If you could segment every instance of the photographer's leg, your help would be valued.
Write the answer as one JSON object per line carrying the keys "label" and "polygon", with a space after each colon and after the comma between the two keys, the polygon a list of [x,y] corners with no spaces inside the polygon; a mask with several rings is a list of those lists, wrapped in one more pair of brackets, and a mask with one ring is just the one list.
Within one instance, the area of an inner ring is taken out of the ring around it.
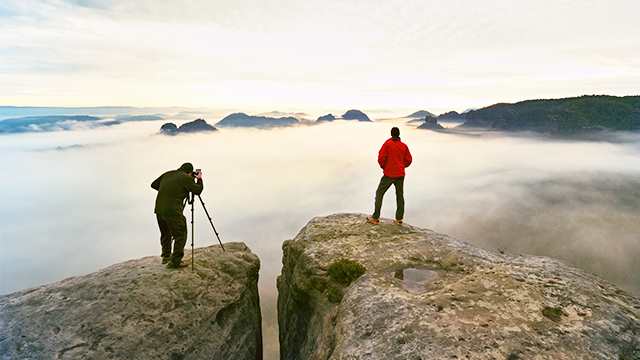
{"label": "photographer's leg", "polygon": [[156,214],[158,224],[161,234],[160,238],[161,248],[162,253],[161,254],[163,260],[171,257],[171,253],[172,237],[170,229],[166,221],[160,216]]}
{"label": "photographer's leg", "polygon": [[177,216],[165,217],[168,221],[169,227],[174,240],[173,248],[173,252],[170,263],[176,266],[180,265],[181,260],[184,255],[184,247],[186,243],[187,237],[187,226],[186,219],[182,214]]}

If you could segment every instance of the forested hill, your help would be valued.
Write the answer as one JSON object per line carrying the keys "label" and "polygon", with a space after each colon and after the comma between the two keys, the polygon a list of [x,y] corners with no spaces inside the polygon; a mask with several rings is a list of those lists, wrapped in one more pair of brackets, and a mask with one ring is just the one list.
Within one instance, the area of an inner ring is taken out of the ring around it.
{"label": "forested hill", "polygon": [[585,96],[559,99],[531,100],[511,104],[507,103],[501,103],[469,112],[466,116],[464,127],[474,127],[491,128],[501,130],[531,130],[552,133],[573,133],[605,129],[616,130],[640,130],[640,96],[631,96],[621,97],[601,95]]}

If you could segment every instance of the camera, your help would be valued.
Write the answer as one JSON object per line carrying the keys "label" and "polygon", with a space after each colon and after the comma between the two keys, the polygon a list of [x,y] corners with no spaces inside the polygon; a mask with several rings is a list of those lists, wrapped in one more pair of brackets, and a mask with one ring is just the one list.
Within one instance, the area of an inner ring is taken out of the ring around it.
{"label": "camera", "polygon": [[194,177],[198,176],[201,172],[201,169],[196,169],[190,174]]}

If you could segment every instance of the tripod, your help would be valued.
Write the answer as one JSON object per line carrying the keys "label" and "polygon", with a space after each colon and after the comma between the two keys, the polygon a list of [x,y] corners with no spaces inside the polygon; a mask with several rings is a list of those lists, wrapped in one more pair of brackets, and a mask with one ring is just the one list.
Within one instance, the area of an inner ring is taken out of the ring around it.
{"label": "tripod", "polygon": [[192,230],[191,229],[192,238],[191,244],[192,250],[192,271],[194,271],[194,252],[195,254],[194,245],[194,240],[195,236],[194,231],[194,210],[195,196],[198,197],[207,217],[218,240],[220,244],[223,251],[226,251],[222,243],[218,233],[206,208],[205,204],[202,199],[200,195],[196,195],[192,193],[188,201],[191,206],[191,220]]}

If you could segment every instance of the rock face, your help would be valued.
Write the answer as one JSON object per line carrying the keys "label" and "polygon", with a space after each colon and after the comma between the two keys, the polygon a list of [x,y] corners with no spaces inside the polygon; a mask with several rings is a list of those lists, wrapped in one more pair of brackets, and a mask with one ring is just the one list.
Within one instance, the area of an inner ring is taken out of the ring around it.
{"label": "rock face", "polygon": [[[94,273],[6,295],[0,297],[0,359],[262,359],[261,320],[257,285],[259,260],[243,243],[226,243],[224,253],[219,246],[195,249],[195,268],[169,269],[162,265],[159,257],[148,257],[117,264]],[[191,251],[187,249],[184,261],[191,259]]]}
{"label": "rock face", "polygon": [[[383,218],[380,225],[367,224],[364,214],[338,214],[312,219],[294,239],[285,241],[282,273],[278,280],[278,311],[282,359],[637,359],[640,346],[640,299],[593,275],[554,259],[543,257],[494,253],[435,232],[406,225],[401,227]],[[336,284],[327,274],[329,265],[338,258],[352,259],[365,266],[366,272],[348,286]],[[336,289],[342,294],[336,298]]]}

